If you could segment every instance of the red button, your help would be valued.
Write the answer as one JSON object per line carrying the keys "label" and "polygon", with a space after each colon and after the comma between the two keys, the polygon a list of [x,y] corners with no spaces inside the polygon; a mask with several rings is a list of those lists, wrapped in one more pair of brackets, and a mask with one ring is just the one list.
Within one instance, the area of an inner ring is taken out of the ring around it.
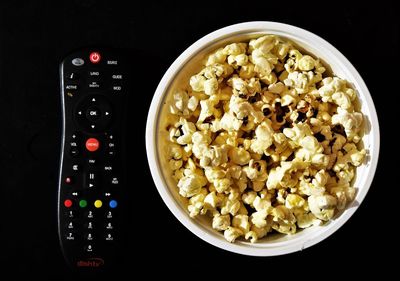
{"label": "red button", "polygon": [[93,152],[97,150],[98,150],[99,146],[99,141],[95,138],[89,138],[86,142],[86,149],[91,152]]}
{"label": "red button", "polygon": [[101,57],[100,53],[96,52],[92,52],[90,55],[90,61],[94,64],[96,64],[100,62],[101,58]]}
{"label": "red button", "polygon": [[73,204],[71,200],[68,199],[64,201],[64,206],[68,208],[70,208],[72,205]]}
{"label": "red button", "polygon": [[66,183],[68,184],[72,183],[72,179],[70,177],[66,177],[65,180]]}

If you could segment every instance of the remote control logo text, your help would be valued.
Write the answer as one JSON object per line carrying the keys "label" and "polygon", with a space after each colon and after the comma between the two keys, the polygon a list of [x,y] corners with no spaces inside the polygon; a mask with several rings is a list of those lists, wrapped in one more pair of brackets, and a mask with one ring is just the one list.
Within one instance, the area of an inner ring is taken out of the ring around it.
{"label": "remote control logo text", "polygon": [[90,258],[86,260],[81,260],[77,262],[77,266],[80,267],[90,267],[95,268],[100,267],[104,265],[104,260],[100,258]]}

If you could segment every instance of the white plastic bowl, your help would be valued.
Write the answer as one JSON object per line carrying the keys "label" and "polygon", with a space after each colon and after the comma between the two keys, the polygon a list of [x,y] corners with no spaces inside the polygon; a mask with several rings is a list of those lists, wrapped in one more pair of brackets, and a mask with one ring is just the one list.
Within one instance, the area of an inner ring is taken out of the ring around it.
{"label": "white plastic bowl", "polygon": [[[377,165],[379,152],[380,138],[378,120],[374,105],[369,92],[362,78],[353,66],[341,53],[325,40],[312,33],[300,28],[285,24],[273,22],[248,22],[230,26],[220,29],[205,36],[196,42],[181,54],[169,68],[160,82],[154,95],[148,115],[146,131],[146,143],[147,155],[153,179],[160,194],[165,203],[178,220],[192,232],[205,241],[213,245],[226,250],[242,254],[256,256],[269,256],[280,255],[298,251],[316,244],[331,235],[345,223],[354,213],[366,195],[372,182]],[[211,223],[205,218],[193,219],[189,217],[186,207],[178,193],[178,188],[164,175],[159,155],[157,139],[161,108],[169,91],[173,90],[179,81],[186,79],[200,69],[199,63],[208,53],[230,42],[238,42],[262,34],[275,34],[283,38],[287,38],[308,52],[321,59],[329,66],[334,74],[349,81],[358,92],[358,96],[361,104],[361,110],[365,116],[365,134],[362,140],[368,155],[364,164],[357,168],[357,174],[354,185],[358,190],[355,200],[342,212],[337,215],[334,219],[322,226],[316,226],[300,231],[293,235],[272,235],[253,244],[239,239],[234,243],[230,243],[225,240],[222,234],[211,228]]]}

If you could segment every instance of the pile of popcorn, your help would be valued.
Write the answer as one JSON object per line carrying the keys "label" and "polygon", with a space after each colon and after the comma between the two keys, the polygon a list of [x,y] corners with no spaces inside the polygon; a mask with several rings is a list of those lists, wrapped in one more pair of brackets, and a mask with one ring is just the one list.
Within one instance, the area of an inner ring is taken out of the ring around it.
{"label": "pile of popcorn", "polygon": [[170,173],[177,184],[181,196],[187,198],[189,216],[207,215],[212,218],[212,228],[221,231],[230,243],[239,237],[255,242],[273,231],[285,234],[295,234],[298,228],[302,229],[328,221],[354,199],[356,191],[351,184],[355,174],[355,168],[363,163],[367,151],[358,148],[364,115],[356,110],[357,95],[345,80],[324,74],[326,69],[319,60],[301,53],[291,43],[272,35],[266,35],[243,43],[233,43],[217,50],[208,57],[202,70],[191,77],[186,89],[175,90],[169,104],[168,124],[166,128],[169,137],[166,152]]}

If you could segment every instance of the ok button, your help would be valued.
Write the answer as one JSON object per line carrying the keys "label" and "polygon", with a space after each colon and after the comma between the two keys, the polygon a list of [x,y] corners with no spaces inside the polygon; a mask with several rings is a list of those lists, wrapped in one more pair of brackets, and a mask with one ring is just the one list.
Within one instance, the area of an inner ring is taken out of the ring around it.
{"label": "ok button", "polygon": [[98,120],[101,116],[101,112],[99,108],[96,106],[92,106],[88,108],[86,112],[86,118],[90,121],[94,121]]}

